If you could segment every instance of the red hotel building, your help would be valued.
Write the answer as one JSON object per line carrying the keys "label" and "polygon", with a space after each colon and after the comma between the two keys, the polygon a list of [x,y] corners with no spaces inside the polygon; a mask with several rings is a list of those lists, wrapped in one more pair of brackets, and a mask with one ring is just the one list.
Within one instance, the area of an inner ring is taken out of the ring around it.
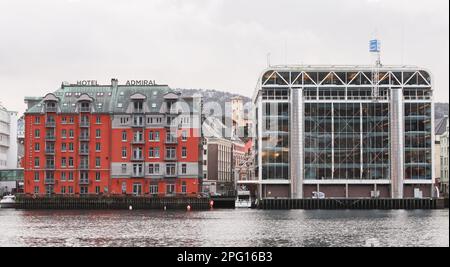
{"label": "red hotel building", "polygon": [[128,85],[119,85],[117,80],[113,79],[110,85],[98,85],[94,82],[87,85],[62,85],[60,89],[41,98],[26,98],[28,109],[25,114],[25,156],[24,160],[25,178],[25,193],[35,195],[85,195],[89,194],[151,196],[193,196],[200,192],[202,175],[201,130],[201,98],[184,97],[173,91],[168,86],[156,85],[134,86]]}

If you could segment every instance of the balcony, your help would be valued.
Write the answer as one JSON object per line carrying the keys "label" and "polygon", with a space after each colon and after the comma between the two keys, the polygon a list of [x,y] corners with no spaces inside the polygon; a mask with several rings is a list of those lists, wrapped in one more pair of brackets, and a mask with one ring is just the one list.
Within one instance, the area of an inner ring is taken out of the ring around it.
{"label": "balcony", "polygon": [[46,125],[47,128],[52,128],[56,127],[56,122],[54,121],[46,121],[45,125]]}
{"label": "balcony", "polygon": [[80,155],[89,155],[89,149],[80,149],[79,154]]}
{"label": "balcony", "polygon": [[54,155],[55,153],[55,149],[53,148],[46,148],[45,150],[45,154],[50,155]]}
{"label": "balcony", "polygon": [[178,140],[175,138],[170,138],[165,140],[165,144],[173,145],[177,145],[178,144]]}
{"label": "balcony", "polygon": [[87,164],[83,163],[79,165],[79,169],[82,170],[89,170],[89,164]]}
{"label": "balcony", "polygon": [[45,169],[50,170],[55,170],[55,164],[46,164]]}
{"label": "balcony", "polygon": [[131,176],[133,178],[144,178],[145,176],[143,172],[139,173],[137,173],[133,172]]}
{"label": "balcony", "polygon": [[51,142],[56,141],[56,136],[54,135],[46,135],[45,138],[46,141],[53,141]]}
{"label": "balcony", "polygon": [[165,160],[168,161],[176,161],[177,159],[177,157],[175,156],[165,156]]}
{"label": "balcony", "polygon": [[166,178],[176,178],[177,176],[177,174],[175,173],[167,173],[163,176]]}
{"label": "balcony", "polygon": [[80,121],[80,127],[85,128],[91,127],[90,126],[90,122],[88,121]]}
{"label": "balcony", "polygon": [[90,141],[90,139],[89,135],[80,135],[79,140],[82,141]]}
{"label": "balcony", "polygon": [[46,106],[45,109],[46,112],[50,112],[54,113],[57,112],[57,107],[56,106],[54,107]]}
{"label": "balcony", "polygon": [[134,154],[131,158],[131,161],[144,161],[144,157],[142,156],[134,156]]}
{"label": "balcony", "polygon": [[141,139],[133,139],[131,143],[136,145],[140,145],[145,144],[145,140]]}
{"label": "balcony", "polygon": [[44,183],[47,185],[54,185],[55,183],[55,179],[53,178],[45,178]]}
{"label": "balcony", "polygon": [[79,181],[79,185],[89,185],[89,179],[80,179]]}
{"label": "balcony", "polygon": [[133,122],[132,124],[132,128],[144,128],[144,123],[142,122]]}

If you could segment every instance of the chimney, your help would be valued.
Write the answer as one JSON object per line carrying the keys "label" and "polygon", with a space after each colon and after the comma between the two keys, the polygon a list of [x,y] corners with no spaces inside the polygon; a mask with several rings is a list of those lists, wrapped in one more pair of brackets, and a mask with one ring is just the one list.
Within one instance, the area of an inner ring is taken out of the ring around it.
{"label": "chimney", "polygon": [[111,80],[111,85],[113,89],[117,89],[118,85],[118,79],[114,78],[112,79]]}

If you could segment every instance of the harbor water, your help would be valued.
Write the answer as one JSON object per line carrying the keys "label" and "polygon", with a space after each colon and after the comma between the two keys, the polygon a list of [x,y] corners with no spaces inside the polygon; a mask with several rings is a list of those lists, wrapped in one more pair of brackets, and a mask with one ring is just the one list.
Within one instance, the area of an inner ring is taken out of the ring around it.
{"label": "harbor water", "polygon": [[276,210],[246,210],[174,211],[107,210],[103,211],[75,210],[28,210],[0,209],[0,246],[172,246],[208,246],[243,247],[247,246],[270,247],[274,246],[285,247],[297,246],[302,247],[357,246],[422,246],[449,246],[449,210],[417,210],[413,211],[395,210],[390,211],[374,210],[339,210],[335,211],[315,210],[306,211],[302,210],[280,211]]}

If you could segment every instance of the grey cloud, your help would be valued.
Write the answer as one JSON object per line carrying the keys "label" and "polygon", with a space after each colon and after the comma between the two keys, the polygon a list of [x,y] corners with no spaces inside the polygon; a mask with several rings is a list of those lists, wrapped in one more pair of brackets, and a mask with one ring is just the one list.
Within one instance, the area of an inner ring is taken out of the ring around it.
{"label": "grey cloud", "polygon": [[235,92],[251,96],[259,74],[266,66],[266,53],[271,52],[273,64],[295,63],[320,64],[368,64],[372,60],[367,48],[368,42],[376,28],[382,43],[384,64],[411,64],[425,67],[434,72],[437,99],[448,99],[449,17],[447,0],[320,0],[310,1],[288,0],[171,0],[137,1],[112,0],[108,1],[0,0],[0,82],[4,88],[0,92],[0,99],[9,109],[24,111],[23,97],[27,95],[41,95],[57,88],[62,81],[75,81],[79,79],[96,79],[102,83],[108,83],[110,78],[116,77],[120,80],[151,78],[174,87],[211,88]]}

